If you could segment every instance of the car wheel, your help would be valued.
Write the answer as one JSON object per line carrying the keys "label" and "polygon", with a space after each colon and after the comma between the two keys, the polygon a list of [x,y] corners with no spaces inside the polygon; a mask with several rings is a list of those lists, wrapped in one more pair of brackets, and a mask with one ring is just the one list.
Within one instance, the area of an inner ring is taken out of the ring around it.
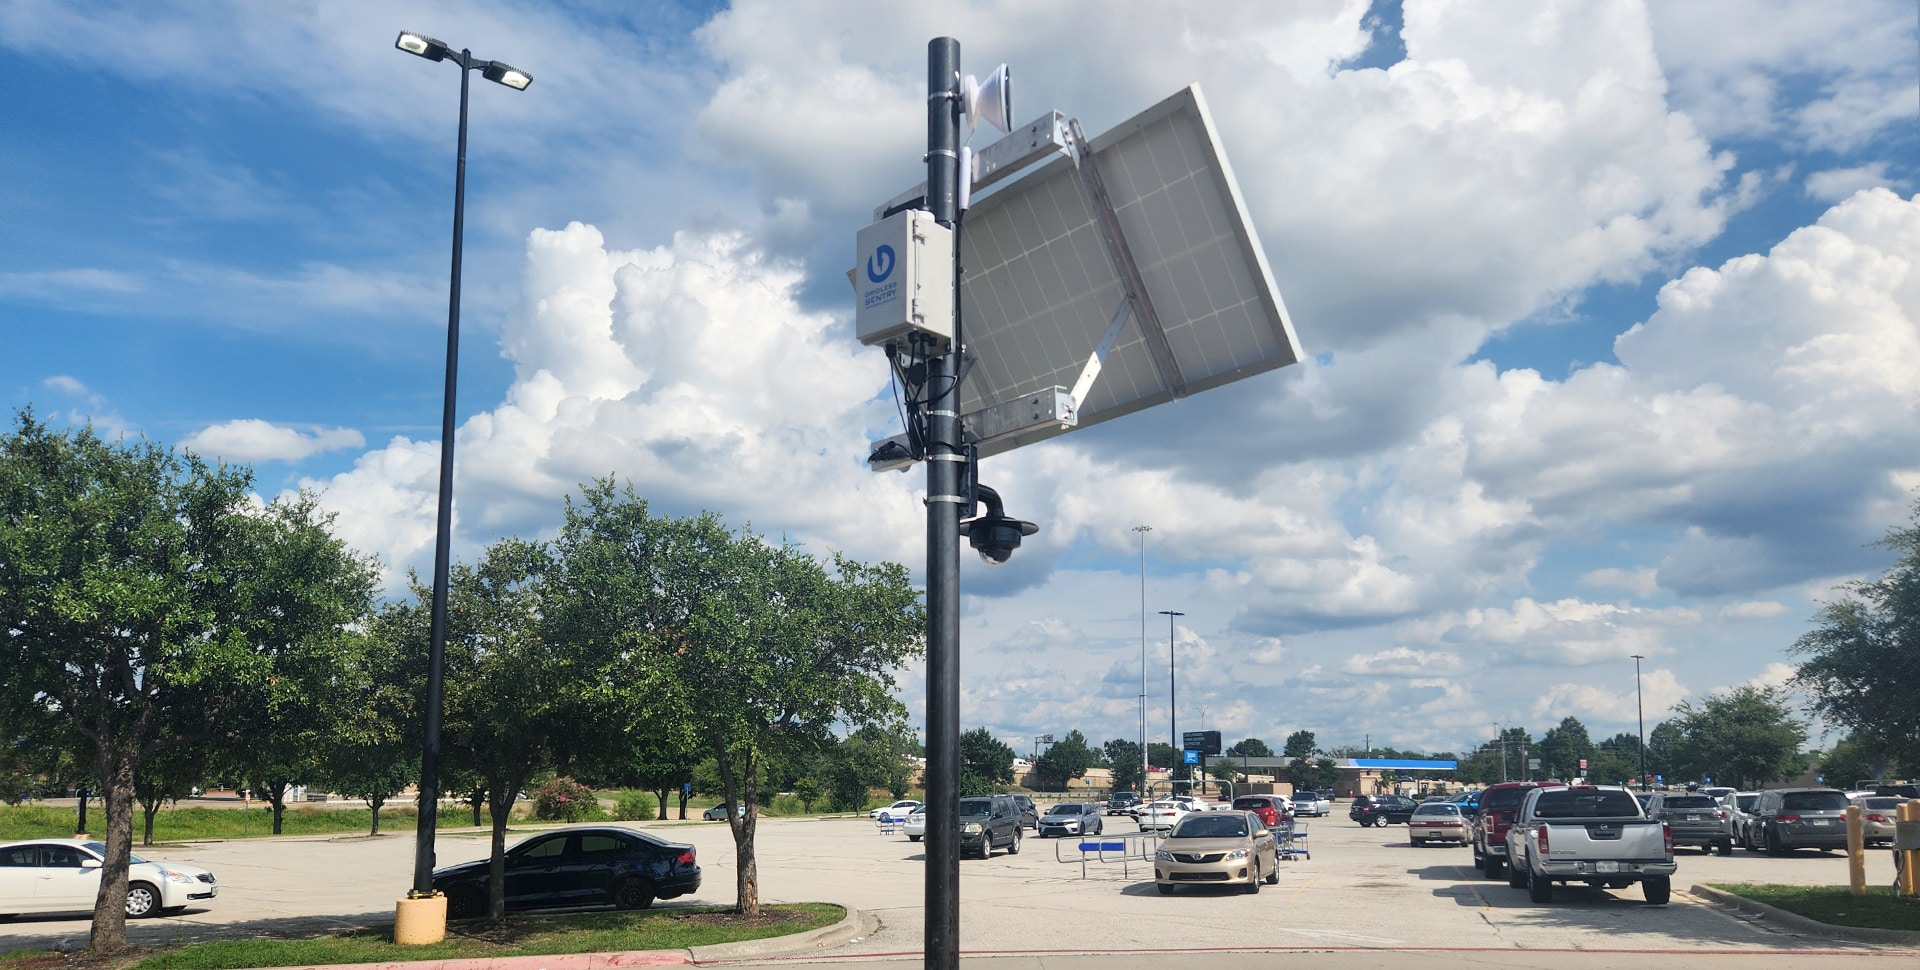
{"label": "car wheel", "polygon": [[1282,858],[1276,853],[1275,861],[1276,865],[1271,871],[1267,873],[1266,882],[1270,885],[1277,885],[1279,882],[1279,876],[1278,863]]}
{"label": "car wheel", "polygon": [[134,882],[129,885],[126,903],[126,917],[131,918],[143,918],[158,915],[160,898],[158,891],[154,886],[143,882]]}
{"label": "car wheel", "polygon": [[1017,827],[1007,850],[1009,855],[1018,855],[1021,845],[1021,834]]}
{"label": "car wheel", "polygon": [[1718,854],[1725,857],[1733,855],[1733,847],[1730,839],[1724,839],[1717,843]]}
{"label": "car wheel", "polygon": [[920,843],[922,837],[914,835],[908,835],[910,842]]}
{"label": "car wheel", "polygon": [[1646,877],[1642,885],[1645,898],[1648,903],[1654,905],[1664,905],[1669,902],[1671,891],[1671,879],[1667,876]]}
{"label": "car wheel", "polygon": [[1547,904],[1553,902],[1554,892],[1553,883],[1548,879],[1531,873],[1529,867],[1526,884],[1530,900],[1537,904]]}
{"label": "car wheel", "polygon": [[1747,828],[1742,830],[1741,837],[1741,841],[1745,849],[1750,852],[1758,853],[1760,848],[1753,836],[1751,829]]}
{"label": "car wheel", "polygon": [[1261,887],[1261,883],[1264,877],[1261,873],[1258,860],[1254,859],[1251,864],[1249,881],[1246,887],[1242,890],[1244,894],[1259,894]]}
{"label": "car wheel", "polygon": [[482,892],[472,889],[457,889],[448,893],[448,919],[469,919],[485,915],[487,908],[487,900]]}
{"label": "car wheel", "polygon": [[1174,888],[1171,884],[1165,883],[1156,883],[1157,891],[1162,895],[1170,895],[1174,893]]}
{"label": "car wheel", "polygon": [[1409,839],[1409,846],[1417,848],[1422,846],[1422,840],[1414,838],[1410,836]]}
{"label": "car wheel", "polygon": [[1094,831],[1094,835],[1098,836],[1104,834],[1104,820],[1096,820]]}
{"label": "car wheel", "polygon": [[1509,861],[1506,864],[1506,880],[1508,885],[1513,888],[1525,888],[1527,884],[1527,875],[1525,871]]}
{"label": "car wheel", "polygon": [[1766,850],[1769,855],[1776,856],[1783,856],[1787,854],[1788,850],[1780,840],[1777,830],[1769,828],[1766,832]]}
{"label": "car wheel", "polygon": [[635,878],[624,881],[615,889],[614,902],[617,907],[624,910],[640,910],[650,908],[655,900],[655,893],[652,885],[644,879]]}

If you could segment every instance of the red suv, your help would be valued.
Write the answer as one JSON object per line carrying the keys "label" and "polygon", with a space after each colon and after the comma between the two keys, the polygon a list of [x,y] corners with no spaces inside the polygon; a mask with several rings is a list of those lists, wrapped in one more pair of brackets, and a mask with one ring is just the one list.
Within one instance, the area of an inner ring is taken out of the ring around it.
{"label": "red suv", "polygon": [[1251,812],[1257,815],[1267,827],[1275,828],[1291,817],[1285,810],[1286,803],[1276,796],[1263,794],[1237,796],[1231,803],[1231,809]]}
{"label": "red suv", "polygon": [[1537,788],[1566,787],[1559,783],[1504,782],[1484,788],[1479,801],[1478,814],[1472,825],[1472,849],[1475,865],[1489,878],[1500,878],[1507,864],[1506,836],[1514,821],[1519,807],[1527,792]]}

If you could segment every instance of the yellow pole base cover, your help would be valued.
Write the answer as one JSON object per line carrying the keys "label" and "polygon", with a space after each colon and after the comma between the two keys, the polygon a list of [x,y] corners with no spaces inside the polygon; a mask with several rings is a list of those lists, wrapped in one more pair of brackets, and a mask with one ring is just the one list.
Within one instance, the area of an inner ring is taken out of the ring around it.
{"label": "yellow pole base cover", "polygon": [[394,942],[398,945],[424,945],[442,942],[446,936],[448,898],[442,893],[437,892],[429,897],[399,899],[397,903],[394,931]]}

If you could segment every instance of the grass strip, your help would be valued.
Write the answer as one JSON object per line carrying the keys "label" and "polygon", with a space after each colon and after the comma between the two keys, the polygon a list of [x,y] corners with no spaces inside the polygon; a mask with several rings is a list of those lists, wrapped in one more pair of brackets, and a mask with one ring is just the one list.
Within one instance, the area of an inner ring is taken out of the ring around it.
{"label": "grass strip", "polygon": [[391,928],[305,939],[228,940],[160,948],[143,947],[128,953],[124,960],[92,961],[82,953],[67,957],[36,951],[14,951],[0,954],[0,968],[61,968],[77,957],[88,970],[230,970],[257,968],[678,949],[783,936],[834,925],[846,917],[844,908],[830,904],[790,904],[763,907],[761,915],[746,918],[725,907],[679,907],[633,912],[603,912],[529,916],[516,914],[500,925],[478,920],[451,924],[448,938],[440,944],[402,947],[392,943]]}
{"label": "grass strip", "polygon": [[1870,887],[1865,896],[1854,896],[1845,886],[1805,886],[1772,884],[1726,883],[1709,886],[1814,920],[1832,925],[1912,931],[1920,932],[1920,900],[1895,895],[1885,887]]}

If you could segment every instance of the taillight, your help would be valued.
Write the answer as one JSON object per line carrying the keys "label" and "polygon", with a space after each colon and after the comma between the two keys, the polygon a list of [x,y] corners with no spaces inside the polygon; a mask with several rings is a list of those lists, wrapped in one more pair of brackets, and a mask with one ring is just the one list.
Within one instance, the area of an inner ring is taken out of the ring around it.
{"label": "taillight", "polygon": [[1728,814],[1724,809],[1714,809],[1714,817],[1718,820],[1723,820],[1727,818]]}
{"label": "taillight", "polygon": [[694,864],[696,859],[696,851],[693,849],[688,849],[680,854],[676,860],[679,864],[688,865]]}
{"label": "taillight", "polygon": [[1543,857],[1549,855],[1549,830],[1548,826],[1543,824],[1538,827],[1536,831],[1537,848]]}
{"label": "taillight", "polygon": [[1796,822],[1801,820],[1801,816],[1797,814],[1777,814],[1774,819],[1778,822]]}
{"label": "taillight", "polygon": [[1870,813],[1865,816],[1866,820],[1878,823],[1884,823],[1888,821],[1887,817],[1879,813]]}
{"label": "taillight", "polygon": [[1670,825],[1663,822],[1662,826],[1664,851],[1665,854],[1671,856],[1674,851],[1674,844],[1673,833]]}

